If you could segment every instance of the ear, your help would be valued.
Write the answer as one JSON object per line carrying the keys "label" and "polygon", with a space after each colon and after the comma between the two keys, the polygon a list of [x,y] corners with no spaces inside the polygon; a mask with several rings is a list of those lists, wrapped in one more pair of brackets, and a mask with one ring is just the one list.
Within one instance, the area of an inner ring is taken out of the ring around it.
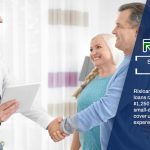
{"label": "ear", "polygon": [[135,32],[135,37],[137,37],[138,31],[137,29]]}
{"label": "ear", "polygon": [[136,36],[138,34],[138,30],[136,30]]}
{"label": "ear", "polygon": [[136,36],[137,36],[139,28],[137,28],[136,31]]}

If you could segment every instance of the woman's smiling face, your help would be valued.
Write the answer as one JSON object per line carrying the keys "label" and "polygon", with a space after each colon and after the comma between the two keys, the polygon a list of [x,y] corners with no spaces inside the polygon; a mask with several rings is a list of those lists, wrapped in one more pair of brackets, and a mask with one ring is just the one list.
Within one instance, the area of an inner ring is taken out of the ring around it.
{"label": "woman's smiling face", "polygon": [[90,54],[91,59],[93,62],[96,68],[97,66],[98,68],[102,65],[106,64],[107,63],[112,63],[113,61],[112,55],[110,50],[106,42],[102,36],[96,36],[96,37],[92,39],[90,49],[91,53]]}

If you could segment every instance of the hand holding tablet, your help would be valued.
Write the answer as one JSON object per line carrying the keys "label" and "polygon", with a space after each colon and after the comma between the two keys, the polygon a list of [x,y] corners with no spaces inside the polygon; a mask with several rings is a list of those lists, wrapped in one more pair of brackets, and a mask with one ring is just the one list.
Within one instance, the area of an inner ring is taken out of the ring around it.
{"label": "hand holding tablet", "polygon": [[12,114],[16,112],[16,111],[19,107],[19,103],[15,100],[10,100],[2,104],[0,104],[0,123],[6,121]]}
{"label": "hand holding tablet", "polygon": [[13,99],[17,100],[19,103],[19,108],[17,112],[24,112],[30,110],[31,107],[37,93],[40,86],[40,84],[38,83],[33,83],[33,84],[17,85],[12,86],[8,86],[5,90],[3,94],[1,103],[3,103]]}

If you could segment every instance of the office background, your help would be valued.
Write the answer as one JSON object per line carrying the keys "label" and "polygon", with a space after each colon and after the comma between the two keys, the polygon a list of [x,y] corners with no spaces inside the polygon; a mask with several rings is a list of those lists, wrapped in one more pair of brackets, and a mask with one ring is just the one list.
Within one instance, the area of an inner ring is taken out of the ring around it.
{"label": "office background", "polygon": [[[59,115],[65,116],[74,113],[76,108],[75,105],[76,101],[72,98],[71,94],[80,82],[78,81],[79,75],[83,62],[85,56],[89,55],[89,47],[90,39],[95,35],[99,33],[110,33],[115,25],[115,19],[117,14],[117,10],[120,5],[129,2],[134,2],[134,0],[115,0],[111,1],[101,0],[28,0],[0,0],[0,14],[3,18],[4,22],[0,27],[0,59],[4,61],[8,65],[13,84],[35,82],[41,82],[41,88],[36,98],[35,103],[43,107],[51,115],[52,119]],[[71,140],[71,136],[58,143],[54,143],[49,137],[47,132],[36,124],[19,114],[12,116],[12,117],[0,127],[0,140],[5,142],[4,150],[69,150]],[[145,2],[145,0],[135,0],[141,2]]]}

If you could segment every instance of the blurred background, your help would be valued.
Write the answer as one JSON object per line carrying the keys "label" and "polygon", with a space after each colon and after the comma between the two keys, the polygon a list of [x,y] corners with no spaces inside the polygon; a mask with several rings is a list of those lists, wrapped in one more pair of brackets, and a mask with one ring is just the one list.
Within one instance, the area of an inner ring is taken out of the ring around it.
{"label": "blurred background", "polygon": [[[118,7],[122,4],[130,2],[134,2],[134,0],[114,0],[112,1],[104,0],[31,0],[0,0],[0,15],[3,19],[3,24],[0,25],[0,59],[4,61],[9,68],[10,74],[14,83],[20,83],[41,82],[41,88],[34,103],[43,107],[48,112],[53,120],[56,116],[66,116],[74,114],[76,110],[76,100],[71,95],[79,83],[80,85],[79,77],[85,56],[88,56],[90,51],[90,39],[95,35],[99,33],[110,33],[115,25],[115,21],[118,11]],[[53,142],[48,135],[47,131],[43,129],[38,125],[20,114],[15,114],[7,121],[0,126],[0,140],[5,142],[4,150],[69,150],[72,136],[68,137],[64,140],[58,143]],[[145,0],[135,0],[139,2],[145,2]]]}

